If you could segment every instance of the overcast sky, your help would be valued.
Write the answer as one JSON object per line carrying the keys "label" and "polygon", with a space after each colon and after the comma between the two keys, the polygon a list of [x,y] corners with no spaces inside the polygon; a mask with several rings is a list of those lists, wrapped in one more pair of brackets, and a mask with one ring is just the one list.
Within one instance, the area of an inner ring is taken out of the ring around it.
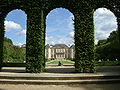
{"label": "overcast sky", "polygon": [[[74,19],[74,18],[73,14],[68,11],[67,9],[59,8],[51,11],[48,15],[46,21],[46,44],[58,44],[58,43],[70,45],[74,43],[74,39],[73,41],[74,35],[74,28],[73,23],[74,23],[72,19]],[[26,21],[27,17],[25,13],[23,11],[19,10],[12,10],[7,16],[5,20],[5,37],[12,39],[13,43],[16,45],[21,45],[26,43]],[[94,14],[95,33],[95,43],[97,43],[97,41],[102,39],[106,39],[112,31],[117,29],[117,25],[116,18],[112,12],[104,8],[100,8],[96,10]]]}

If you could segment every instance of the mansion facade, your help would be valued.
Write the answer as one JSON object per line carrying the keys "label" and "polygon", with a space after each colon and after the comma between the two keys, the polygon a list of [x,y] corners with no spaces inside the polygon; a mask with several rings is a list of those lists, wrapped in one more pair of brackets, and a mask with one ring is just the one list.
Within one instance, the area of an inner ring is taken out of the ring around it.
{"label": "mansion facade", "polygon": [[75,52],[74,51],[74,45],[73,45],[69,47],[67,45],[63,44],[59,44],[51,45],[47,44],[45,47],[45,58],[48,59],[54,60],[55,59],[60,60],[69,59],[73,59],[74,57]]}

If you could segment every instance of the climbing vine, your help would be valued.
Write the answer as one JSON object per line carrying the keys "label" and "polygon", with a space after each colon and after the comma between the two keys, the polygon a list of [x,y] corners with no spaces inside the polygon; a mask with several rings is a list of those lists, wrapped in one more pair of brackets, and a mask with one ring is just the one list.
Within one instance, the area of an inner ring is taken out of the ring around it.
{"label": "climbing vine", "polygon": [[120,31],[120,6],[120,1],[118,0],[0,0],[0,68],[2,67],[3,57],[3,47],[4,27],[4,19],[7,14],[11,11],[15,9],[20,9],[24,11],[27,15],[27,32],[26,51],[26,71],[29,72],[36,73],[43,72],[45,69],[45,23],[46,20],[45,19],[49,12],[54,9],[56,8],[60,8],[60,7],[68,9],[73,14],[75,18],[74,22],[75,30],[75,68],[76,72],[95,72],[94,52],[94,33],[93,14],[95,9],[102,7],[108,8],[117,16],[118,20],[118,30]]}

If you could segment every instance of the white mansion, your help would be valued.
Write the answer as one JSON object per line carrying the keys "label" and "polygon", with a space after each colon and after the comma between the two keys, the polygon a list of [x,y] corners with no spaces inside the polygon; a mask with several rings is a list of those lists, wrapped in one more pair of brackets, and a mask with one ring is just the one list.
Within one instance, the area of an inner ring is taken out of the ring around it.
{"label": "white mansion", "polygon": [[74,49],[74,45],[73,45],[69,47],[67,45],[63,44],[59,44],[51,45],[47,44],[45,47],[45,58],[48,59],[52,59],[50,60],[54,59],[52,60],[56,59],[60,60],[67,59],[73,59],[74,57],[74,52],[75,54]]}

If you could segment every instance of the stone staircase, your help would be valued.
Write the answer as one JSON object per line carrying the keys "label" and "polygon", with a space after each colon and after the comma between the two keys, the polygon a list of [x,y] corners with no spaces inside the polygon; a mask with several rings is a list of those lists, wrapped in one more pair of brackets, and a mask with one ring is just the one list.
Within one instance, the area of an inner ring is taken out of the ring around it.
{"label": "stone staircase", "polygon": [[18,73],[7,73],[9,74],[4,73],[2,74],[0,74],[0,84],[25,84],[40,85],[66,85],[81,84],[102,84],[106,83],[104,84],[109,83],[107,84],[112,83],[120,83],[120,75],[111,75],[95,74],[87,74],[89,73],[85,74],[48,74],[50,73],[46,74],[48,73],[35,74],[23,73],[24,74]]}

